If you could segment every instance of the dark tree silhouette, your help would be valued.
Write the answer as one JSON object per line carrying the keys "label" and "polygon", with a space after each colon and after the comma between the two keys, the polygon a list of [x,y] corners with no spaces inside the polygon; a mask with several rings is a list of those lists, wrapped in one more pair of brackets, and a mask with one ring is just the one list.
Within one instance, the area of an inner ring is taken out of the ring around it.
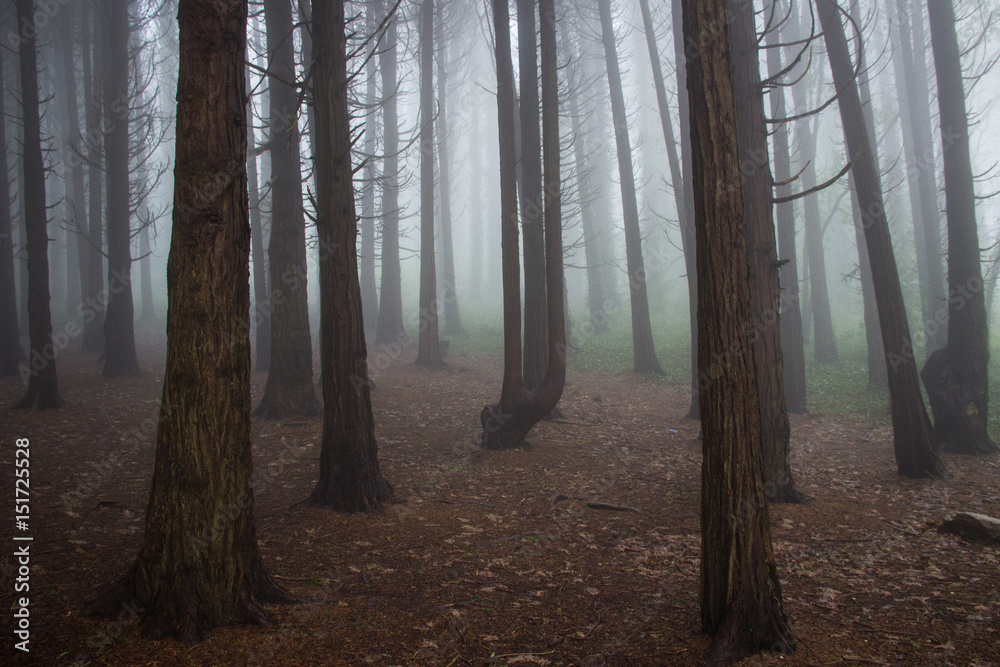
{"label": "dark tree silhouette", "polygon": [[[86,245],[88,249],[87,278],[84,290],[84,332],[82,346],[84,351],[102,353],[105,348],[104,328],[106,299],[107,295],[104,291],[103,218],[104,185],[105,179],[103,155],[103,128],[102,80],[105,27],[99,12],[89,3],[82,3],[83,25],[82,38],[85,108],[88,175],[88,225]],[[95,37],[91,45],[91,33]]]}
{"label": "dark tree silhouette", "polygon": [[250,428],[250,347],[245,323],[249,314],[249,229],[246,172],[246,135],[244,65],[247,18],[247,2],[205,3],[198,0],[179,0],[180,49],[173,229],[168,266],[167,356],[153,476],[142,547],[129,572],[87,610],[96,614],[117,614],[121,605],[141,609],[145,634],[152,637],[174,637],[190,645],[201,640],[212,628],[233,623],[267,624],[269,617],[262,604],[295,600],[268,576],[259,555],[254,525]]}
{"label": "dark tree silhouette", "polygon": [[[255,370],[269,371],[271,346],[270,335],[270,314],[272,306],[270,302],[263,238],[263,227],[260,191],[260,181],[256,151],[256,138],[253,125],[254,117],[250,96],[248,95],[247,113],[248,117],[248,148],[247,165],[249,196],[249,210],[251,225],[251,241],[252,275],[255,308],[251,317],[256,339],[256,353]],[[246,68],[246,85],[249,90],[249,64]]]}
{"label": "dark tree silhouette", "polygon": [[[0,162],[0,377],[18,375],[18,362],[25,358],[20,339],[16,298],[14,265],[10,192],[10,181],[8,157],[11,153],[7,142],[6,129],[7,118],[5,106],[7,88],[4,84],[4,66],[3,61],[4,51],[0,48],[0,146],[4,151],[4,155]],[[5,28],[7,11],[1,11],[0,16],[0,31]]]}
{"label": "dark tree silhouette", "polygon": [[109,296],[104,324],[105,343],[103,377],[122,377],[138,375],[140,371],[136,353],[134,331],[134,309],[131,270],[131,235],[129,189],[129,27],[128,2],[109,2],[104,6],[108,16],[107,58],[104,63],[105,77],[103,87],[105,128],[104,137],[106,172],[108,291]]}
{"label": "dark tree silhouette", "polygon": [[975,182],[971,164],[969,127],[960,51],[956,34],[955,15],[952,0],[934,0],[928,3],[932,43],[937,77],[944,164],[948,238],[948,327],[947,344],[930,355],[921,374],[934,412],[934,438],[945,450],[965,454],[989,454],[1000,450],[988,435],[988,376],[989,342],[980,257],[980,248],[976,212]]}
{"label": "dark tree silhouette", "polygon": [[632,325],[634,372],[663,374],[663,370],[656,356],[649,315],[647,284],[642,255],[642,245],[632,160],[632,154],[614,30],[611,12],[611,0],[598,0],[602,39],[605,53],[618,160],[623,209]]}
{"label": "dark tree silhouette", "polygon": [[358,233],[353,182],[344,5],[343,0],[313,0],[313,80],[317,122],[315,156],[317,191],[317,230],[323,252],[320,259],[321,323],[321,367],[324,414],[319,480],[310,500],[324,508],[351,512],[375,510],[392,498],[392,488],[382,477],[378,460],[371,403],[356,241]]}
{"label": "dark tree silhouette", "polygon": [[[14,407],[36,410],[59,407],[63,403],[59,395],[56,365],[57,351],[53,344],[50,305],[47,221],[45,179],[42,155],[36,42],[34,30],[20,30],[18,34],[22,128],[23,132],[22,150],[24,191],[23,190],[28,272],[28,293],[27,302],[30,348],[28,360],[29,376],[26,394]],[[32,0],[16,0],[17,26],[34,26],[34,4]]]}
{"label": "dark tree silhouette", "polygon": [[[378,298],[375,267],[376,196],[377,176],[375,152],[377,148],[377,123],[379,110],[377,84],[377,59],[371,56],[366,65],[366,82],[364,124],[364,183],[362,191],[362,206],[360,228],[361,255],[360,260],[360,283],[364,322],[366,334],[374,334],[378,318]],[[367,0],[365,7],[366,33],[373,36],[379,26],[382,9],[382,0]]]}
{"label": "dark tree silhouette", "polygon": [[697,245],[700,396],[703,429],[701,602],[703,631],[714,636],[705,660],[708,665],[727,664],[764,650],[791,651],[796,643],[785,617],[770,535],[768,509],[762,482],[760,403],[754,347],[750,334],[753,318],[748,270],[748,236],[741,172],[741,153],[733,59],[738,51],[730,48],[730,17],[726,0],[683,0],[684,43],[699,44],[701,57],[687,59],[690,100]]}
{"label": "dark tree silhouette", "polygon": [[848,152],[855,160],[853,172],[863,218],[863,230],[869,254],[885,356],[889,370],[888,379],[896,461],[899,473],[908,477],[936,477],[945,474],[944,466],[935,449],[930,422],[923,402],[906,314],[881,191],[879,172],[871,146],[847,41],[840,15],[841,10],[833,0],[815,0],[822,26],[839,103]]}
{"label": "dark tree silhouette", "polygon": [[271,297],[271,356],[269,373],[263,396],[256,413],[266,419],[280,419],[295,415],[314,417],[321,412],[313,385],[312,349],[307,296],[307,270],[298,123],[299,99],[294,83],[295,77],[291,0],[265,0],[264,5],[267,34],[270,109],[271,203],[272,215],[268,259],[271,291],[279,295]]}

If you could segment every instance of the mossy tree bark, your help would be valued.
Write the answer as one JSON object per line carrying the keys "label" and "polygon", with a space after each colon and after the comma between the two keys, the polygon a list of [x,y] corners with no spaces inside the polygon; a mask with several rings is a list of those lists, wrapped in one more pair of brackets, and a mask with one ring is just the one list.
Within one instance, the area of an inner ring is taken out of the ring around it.
{"label": "mossy tree bark", "polygon": [[205,3],[195,0],[179,0],[180,51],[173,230],[168,265],[168,347],[154,469],[142,548],[128,573],[88,609],[94,613],[117,613],[124,604],[140,615],[148,637],[174,637],[190,645],[201,640],[214,627],[235,623],[267,624],[268,618],[263,603],[294,601],[265,572],[255,537],[250,436],[250,346],[245,323],[249,314],[249,230],[246,170],[246,132],[244,64],[247,16],[247,2]]}

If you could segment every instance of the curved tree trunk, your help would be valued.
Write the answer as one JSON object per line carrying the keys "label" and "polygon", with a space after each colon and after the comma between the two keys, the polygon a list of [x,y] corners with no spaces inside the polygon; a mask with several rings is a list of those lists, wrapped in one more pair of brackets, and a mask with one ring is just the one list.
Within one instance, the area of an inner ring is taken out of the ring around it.
{"label": "curved tree trunk", "polygon": [[[307,268],[298,122],[299,101],[298,92],[292,83],[295,79],[291,0],[264,0],[267,35],[270,105],[271,204],[272,216],[268,258],[271,292],[271,349],[269,373],[263,397],[255,413],[266,419],[280,419],[296,415],[310,417],[319,416],[320,408],[313,385],[312,347],[307,294]],[[331,250],[320,247],[320,256]]]}
{"label": "curved tree trunk", "polygon": [[317,229],[322,246],[335,250],[322,256],[320,264],[321,310],[321,358],[324,417],[319,479],[311,497],[312,502],[324,508],[351,512],[376,510],[392,498],[392,488],[382,476],[378,459],[367,369],[367,352],[364,329],[356,243],[357,225],[351,154],[351,135],[348,93],[344,0],[313,0],[314,95],[317,119],[315,157],[317,189]]}
{"label": "curved tree trunk", "polygon": [[[294,600],[265,573],[254,528],[250,423],[250,348],[245,323],[249,315],[248,257],[250,240],[246,174],[246,116],[232,111],[245,108],[244,64],[247,15],[247,2],[205,3],[195,0],[179,0],[180,48],[173,231],[168,266],[168,348],[153,475],[142,547],[128,574],[88,608],[91,613],[114,615],[125,604],[142,615],[145,634],[154,638],[174,637],[190,645],[202,640],[210,629],[234,623],[267,624],[263,602]],[[207,183],[213,184],[212,196],[205,196]]]}
{"label": "curved tree trunk", "polygon": [[922,373],[935,419],[934,436],[946,451],[981,455],[1000,451],[988,434],[988,389],[989,343],[976,212],[975,182],[971,164],[969,128],[960,52],[956,33],[954,8],[951,0],[935,0],[928,4],[933,50],[937,76],[945,175],[948,234],[948,325],[947,346],[932,353]]}
{"label": "curved tree trunk", "polygon": [[642,255],[642,245],[628,125],[611,13],[610,0],[598,0],[602,38],[605,54],[617,151],[622,198],[632,325],[634,372],[664,374],[663,370],[656,356],[649,314],[646,278]]}
{"label": "curved tree trunk", "polygon": [[[782,595],[771,543],[768,509],[762,482],[760,403],[757,378],[758,363],[751,338],[754,318],[748,272],[746,205],[741,183],[742,142],[738,138],[737,92],[734,85],[734,61],[739,51],[731,51],[728,25],[738,25],[739,19],[731,23],[726,0],[684,0],[684,36],[702,46],[700,57],[687,60],[690,96],[699,290],[699,361],[703,439],[701,527],[701,603],[703,631],[714,636],[705,659],[707,665],[725,665],[764,650],[790,652],[796,644],[783,610]],[[698,40],[710,30],[715,40]]]}
{"label": "curved tree trunk", "polygon": [[879,173],[869,138],[858,88],[854,79],[852,62],[838,7],[833,0],[816,0],[835,84],[838,91],[841,116],[849,154],[856,159],[853,171],[863,214],[863,230],[870,259],[885,356],[889,368],[888,379],[896,461],[899,473],[908,477],[937,477],[944,474],[945,468],[937,453],[931,433],[931,427],[921,394],[908,323],[881,192]]}
{"label": "curved tree trunk", "polygon": [[[52,329],[50,308],[47,223],[45,181],[40,132],[39,97],[36,42],[33,30],[28,34],[21,34],[18,40],[23,141],[22,149],[24,192],[24,206],[28,270],[28,297],[27,302],[30,345],[28,384],[26,394],[14,407],[36,410],[58,407],[63,404],[59,394],[56,366],[57,351],[52,342]],[[34,11],[33,0],[16,0],[18,25],[34,26]]]}

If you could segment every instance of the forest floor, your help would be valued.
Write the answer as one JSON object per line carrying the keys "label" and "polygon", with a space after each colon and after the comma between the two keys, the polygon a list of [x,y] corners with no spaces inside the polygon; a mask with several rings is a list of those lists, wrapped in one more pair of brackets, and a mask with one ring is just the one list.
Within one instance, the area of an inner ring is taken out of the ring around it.
{"label": "forest floor", "polygon": [[[626,374],[570,374],[562,404],[564,423],[543,423],[530,434],[530,450],[495,453],[478,449],[479,410],[498,397],[501,370],[498,358],[453,355],[447,371],[425,371],[407,355],[380,371],[373,396],[381,463],[399,501],[376,515],[343,515],[298,505],[316,483],[321,420],[253,423],[257,532],[265,564],[281,583],[310,602],[271,608],[275,623],[268,628],[222,627],[197,646],[142,639],[134,614],[109,620],[81,617],[80,608],[126,571],[140,545],[152,466],[163,365],[162,340],[141,340],[141,378],[105,381],[94,358],[69,349],[58,359],[64,409],[35,414],[2,408],[0,464],[3,494],[13,500],[13,438],[31,438],[31,654],[14,651],[10,611],[2,620],[1,664],[208,665],[482,665],[486,664],[591,665],[697,664],[709,640],[698,632],[700,446],[697,423],[683,418],[689,407],[686,389]],[[937,530],[946,512],[965,509],[1000,516],[1000,459],[946,456],[951,480],[915,481],[897,477],[888,425],[815,414],[793,417],[793,467],[798,487],[813,499],[808,505],[771,507],[772,534],[787,614],[800,643],[794,656],[755,656],[745,664],[1000,665],[1000,551]],[[15,603],[10,504],[0,535],[7,545],[0,556],[0,607],[10,610]],[[0,403],[7,407],[23,390],[17,378],[0,381]],[[258,400],[266,377],[255,372],[252,391]],[[592,508],[587,501],[634,508],[620,511]]]}

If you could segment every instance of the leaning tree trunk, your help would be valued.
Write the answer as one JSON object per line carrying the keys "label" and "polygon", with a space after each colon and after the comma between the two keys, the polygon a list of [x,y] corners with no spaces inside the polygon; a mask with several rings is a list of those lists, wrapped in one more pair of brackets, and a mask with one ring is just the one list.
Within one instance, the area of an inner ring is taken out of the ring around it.
{"label": "leaning tree trunk", "polygon": [[[320,414],[320,406],[313,387],[312,350],[307,293],[307,268],[298,123],[299,101],[295,78],[291,0],[264,0],[269,60],[270,126],[269,142],[272,170],[271,206],[272,216],[268,257],[271,291],[271,353],[269,374],[262,399],[256,411],[263,419],[280,419],[295,415],[311,417]],[[321,256],[332,249],[320,247]]]}
{"label": "leaning tree trunk", "polygon": [[387,23],[384,45],[379,55],[384,101],[382,107],[383,111],[384,157],[383,166],[381,270],[380,299],[375,342],[382,345],[401,344],[408,340],[404,329],[402,312],[399,231],[399,130],[397,90],[397,25],[398,17],[394,11]]}
{"label": "leaning tree trunk", "polygon": [[139,608],[145,633],[152,637],[174,637],[190,645],[203,639],[210,629],[234,623],[266,624],[269,620],[262,603],[294,600],[265,573],[255,532],[250,430],[250,345],[245,323],[249,315],[249,230],[247,193],[244,64],[247,15],[247,2],[205,3],[195,0],[179,0],[180,47],[173,227],[168,267],[167,357],[153,477],[142,548],[127,574],[89,608],[92,613],[118,614],[123,603]]}
{"label": "leaning tree trunk", "polygon": [[[21,346],[16,297],[12,231],[10,208],[9,173],[8,157],[12,152],[7,144],[5,103],[7,91],[4,81],[3,51],[0,49],[0,145],[5,153],[0,160],[0,377],[18,375],[18,362],[25,357]],[[7,12],[0,14],[0,30],[4,27]]]}
{"label": "leaning tree trunk", "polygon": [[376,510],[392,498],[392,488],[380,473],[367,369],[367,357],[356,246],[357,224],[351,153],[351,131],[348,104],[347,51],[343,0],[313,0],[313,36],[314,96],[316,107],[316,132],[315,163],[317,187],[317,229],[322,247],[334,249],[320,258],[321,309],[321,358],[324,417],[319,479],[311,497],[312,502],[324,508],[352,512]]}
{"label": "leaning tree trunk", "polygon": [[598,0],[602,38],[605,54],[617,151],[622,198],[632,326],[634,372],[664,374],[663,370],[656,356],[650,321],[647,292],[647,284],[642,255],[642,242],[638,216],[638,209],[629,132],[611,12],[610,0]]}
{"label": "leaning tree trunk", "polygon": [[1000,451],[988,434],[988,380],[989,342],[976,214],[975,182],[971,163],[969,128],[960,52],[956,33],[954,8],[951,0],[935,0],[928,3],[933,51],[937,75],[944,162],[948,233],[948,329],[947,344],[930,355],[922,373],[934,416],[934,437],[947,452],[981,455]]}
{"label": "leaning tree trunk", "polygon": [[[377,149],[377,122],[379,109],[377,95],[377,60],[372,56],[367,62],[366,77],[364,136],[364,174],[362,202],[361,229],[360,285],[364,324],[366,334],[374,334],[378,318],[378,297],[375,272],[375,248],[377,175],[375,154]],[[367,35],[374,35],[379,26],[382,7],[381,1],[367,0],[365,10]]]}
{"label": "leaning tree trunk", "polygon": [[420,21],[420,261],[419,326],[417,364],[435,368],[443,365],[439,337],[439,321],[435,259],[434,216],[434,94],[433,83],[434,61],[434,0],[422,0]]}
{"label": "leaning tree trunk", "polygon": [[714,637],[705,657],[707,665],[725,665],[764,650],[791,652],[796,642],[786,620],[770,534],[768,509],[762,481],[760,402],[756,375],[758,366],[751,337],[753,318],[748,271],[748,234],[741,180],[742,143],[738,137],[738,112],[726,0],[684,0],[683,23],[686,44],[712,30],[713,40],[700,40],[700,57],[687,59],[690,98],[697,247],[699,341],[700,403],[703,428],[701,602],[702,629]]}
{"label": "leaning tree trunk", "polygon": [[[21,31],[19,42],[20,87],[23,136],[22,146],[24,202],[28,272],[28,294],[27,303],[30,345],[28,386],[26,393],[15,407],[35,410],[59,407],[62,403],[58,390],[56,363],[57,351],[52,342],[52,330],[50,306],[46,199],[40,128],[36,41],[33,31]],[[16,0],[17,25],[34,26],[34,0]]]}
{"label": "leaning tree trunk", "polygon": [[[506,357],[504,387],[499,406],[485,406],[481,413],[483,447],[494,449],[507,449],[524,446],[524,441],[531,428],[554,410],[565,386],[566,360],[566,337],[564,303],[563,255],[561,229],[561,193],[558,91],[556,45],[556,14],[553,0],[539,0],[541,55],[544,186],[543,217],[545,250],[548,347],[546,372],[539,385],[529,391],[521,381],[516,388],[508,385],[508,380],[519,380],[509,365],[515,360]],[[517,262],[515,197],[513,191],[516,178],[515,153],[512,146],[505,145],[505,121],[513,117],[513,83],[504,83],[505,75],[512,72],[509,57],[509,21],[505,0],[493,0],[498,70],[498,103],[500,135],[503,207],[504,249],[505,334],[514,334],[513,325],[518,321],[512,306],[519,306],[519,292],[510,293],[507,287],[517,287]],[[505,355],[517,346],[505,344]]]}
{"label": "leaning tree trunk", "polygon": [[[91,27],[91,3],[83,3],[83,26],[82,37],[86,126],[90,129],[87,136],[88,194],[87,280],[84,289],[84,332],[82,346],[83,351],[103,353],[105,348],[104,330],[106,297],[104,292],[103,217],[103,186],[105,178],[103,167],[103,138],[100,129],[103,123],[101,96],[104,83],[99,73],[103,71],[104,31],[100,12],[95,12]],[[94,44],[90,44],[90,34],[94,34]]]}
{"label": "leaning tree trunk", "polygon": [[130,175],[129,116],[130,111],[129,82],[129,27],[128,2],[107,3],[107,10],[110,15],[107,58],[105,62],[104,102],[105,108],[105,135],[107,223],[108,290],[109,296],[104,326],[105,342],[103,377],[124,377],[138,375],[140,371],[135,347],[134,324],[135,319],[131,272],[131,236],[129,186]]}
{"label": "leaning tree trunk", "polygon": [[822,25],[834,80],[838,93],[841,116],[849,154],[856,160],[853,169],[864,220],[864,233],[870,259],[885,356],[888,367],[888,381],[896,460],[899,473],[908,477],[937,477],[945,474],[944,466],[935,449],[930,423],[921,394],[910,334],[882,196],[878,168],[872,151],[845,33],[834,0],[815,0]]}
{"label": "leaning tree trunk", "polygon": [[[780,332],[783,363],[783,380],[786,405],[789,412],[803,414],[807,412],[804,344],[799,294],[799,285],[794,208],[792,202],[776,203],[775,213],[777,221],[778,250],[782,264],[780,270],[781,292],[779,300],[780,306]],[[781,185],[777,186],[775,192],[778,197],[791,195],[791,166],[789,124],[782,121],[773,131],[774,155],[774,176]],[[778,76],[783,68],[780,47],[781,40],[777,30],[773,29],[766,33],[768,71],[770,76]],[[786,117],[784,85],[777,81],[769,90],[772,119],[780,120]],[[780,3],[775,2],[771,5],[780,10]]]}
{"label": "leaning tree trunk", "polygon": [[789,453],[790,428],[785,400],[780,314],[781,291],[774,230],[773,183],[768,153],[767,132],[752,4],[738,0],[729,0],[730,34],[732,40],[733,76],[736,97],[741,168],[741,188],[744,204],[744,222],[746,228],[751,312],[756,360],[765,489],[770,502],[800,502],[803,495],[796,490],[792,476]]}

